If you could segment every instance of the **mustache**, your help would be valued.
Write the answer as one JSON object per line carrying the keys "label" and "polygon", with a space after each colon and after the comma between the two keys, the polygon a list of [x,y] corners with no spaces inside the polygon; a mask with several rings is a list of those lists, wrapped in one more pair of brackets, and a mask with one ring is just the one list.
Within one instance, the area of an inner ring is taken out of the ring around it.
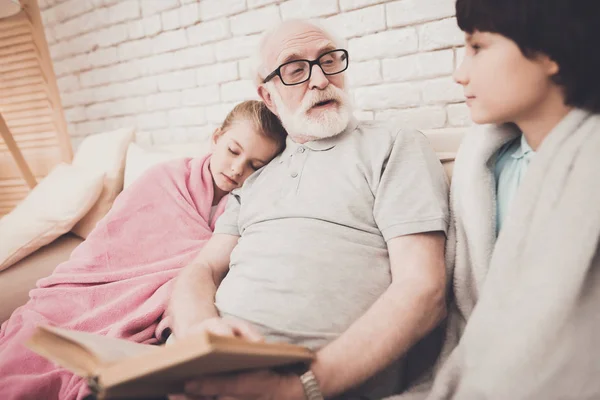
{"label": "mustache", "polygon": [[327,101],[335,101],[341,104],[344,102],[343,96],[331,85],[328,85],[326,89],[321,91],[317,91],[310,94],[310,96],[307,96],[303,102],[303,111],[307,111],[319,103]]}

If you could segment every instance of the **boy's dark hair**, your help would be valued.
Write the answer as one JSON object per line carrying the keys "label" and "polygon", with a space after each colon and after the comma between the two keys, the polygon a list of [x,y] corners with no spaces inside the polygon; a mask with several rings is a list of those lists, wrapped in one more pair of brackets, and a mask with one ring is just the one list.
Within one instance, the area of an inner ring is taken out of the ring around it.
{"label": "boy's dark hair", "polygon": [[563,87],[566,105],[582,108],[596,113],[600,113],[600,0],[456,0],[456,14],[459,27],[468,34],[476,31],[498,33],[514,41],[526,57],[531,58],[540,53],[546,55],[558,64],[559,72],[554,77],[554,82]]}

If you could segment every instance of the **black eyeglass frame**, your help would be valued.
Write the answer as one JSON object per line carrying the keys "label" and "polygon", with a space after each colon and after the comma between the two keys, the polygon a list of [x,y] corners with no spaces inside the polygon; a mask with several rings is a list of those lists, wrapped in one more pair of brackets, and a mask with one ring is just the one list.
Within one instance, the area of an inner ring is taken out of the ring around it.
{"label": "black eyeglass frame", "polygon": [[[310,79],[312,74],[312,69],[314,65],[318,65],[322,71],[324,75],[329,76],[338,74],[344,72],[348,68],[349,64],[349,56],[347,50],[343,49],[335,49],[326,52],[320,55],[317,59],[313,60],[303,59],[293,60],[282,64],[265,78],[264,77],[263,83],[266,83],[276,76],[278,76],[283,84],[287,86],[292,86],[304,83]],[[292,63],[298,62],[301,61],[308,62],[309,66],[309,71],[308,75],[306,79],[299,82],[289,84],[285,82],[281,75],[281,68]],[[346,58],[346,66],[341,70],[337,72],[333,73],[326,73],[321,65],[321,58],[331,53],[341,51],[343,52]]]}

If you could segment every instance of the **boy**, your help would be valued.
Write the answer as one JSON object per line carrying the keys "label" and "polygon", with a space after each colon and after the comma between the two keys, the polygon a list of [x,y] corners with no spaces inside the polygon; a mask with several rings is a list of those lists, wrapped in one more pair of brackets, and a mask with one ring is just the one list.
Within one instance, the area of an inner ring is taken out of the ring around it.
{"label": "boy", "polygon": [[473,121],[480,124],[463,142],[455,166],[451,192],[456,247],[447,250],[454,254],[453,298],[449,310],[447,333],[433,384],[425,383],[410,391],[428,399],[600,399],[600,365],[594,351],[600,343],[600,249],[600,178],[600,52],[594,50],[600,37],[600,2],[584,0],[458,0],[456,6],[458,24],[466,34],[467,49],[464,61],[455,74],[455,80],[463,86]]}

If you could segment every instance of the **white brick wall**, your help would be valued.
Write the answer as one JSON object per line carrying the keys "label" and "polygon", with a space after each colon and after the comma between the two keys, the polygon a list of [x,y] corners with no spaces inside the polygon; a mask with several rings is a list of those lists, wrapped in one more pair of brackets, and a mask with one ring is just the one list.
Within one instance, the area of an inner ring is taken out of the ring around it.
{"label": "white brick wall", "polygon": [[250,56],[263,31],[278,21],[293,18],[318,19],[338,37],[345,40],[351,62],[347,74],[358,119],[392,120],[402,125],[428,130],[463,128],[471,124],[461,89],[450,76],[464,56],[463,35],[457,27],[454,15],[454,0],[90,0],[39,0],[40,6],[65,112],[74,145],[89,134],[126,125],[135,125],[138,130],[138,141],[148,144],[179,143],[197,140],[208,136],[238,101],[257,98],[252,82]]}

